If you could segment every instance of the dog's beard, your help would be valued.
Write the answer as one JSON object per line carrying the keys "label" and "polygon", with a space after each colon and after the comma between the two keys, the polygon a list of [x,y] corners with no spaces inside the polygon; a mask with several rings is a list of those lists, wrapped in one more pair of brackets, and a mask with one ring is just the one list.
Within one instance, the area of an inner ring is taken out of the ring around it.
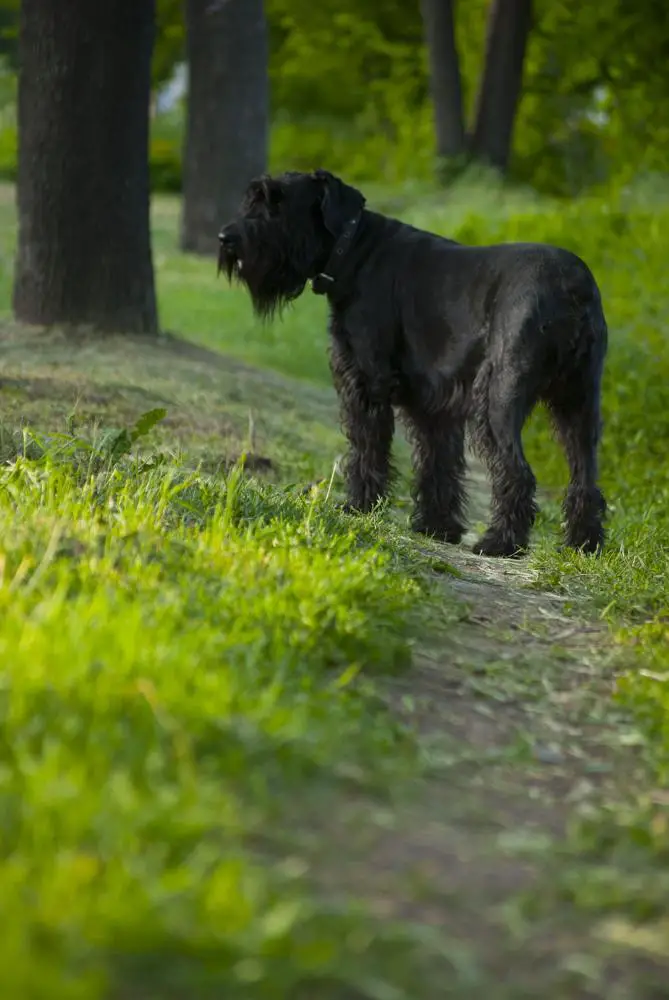
{"label": "dog's beard", "polygon": [[262,254],[254,254],[254,245],[243,240],[238,250],[229,250],[220,244],[218,259],[218,273],[224,272],[229,282],[234,281],[244,285],[248,290],[254,311],[261,319],[269,319],[301,295],[307,283],[308,275],[299,274],[292,260],[287,259],[279,252],[269,253],[264,246]]}
{"label": "dog's beard", "polygon": [[268,277],[259,285],[252,285],[243,271],[238,271],[237,278],[246,285],[249,291],[253,308],[256,315],[262,319],[269,319],[282,312],[283,308],[296,300],[303,293],[307,281],[296,281],[289,287],[282,283],[278,288]]}
{"label": "dog's beard", "polygon": [[236,253],[229,251],[220,243],[217,264],[217,276],[224,272],[229,282],[230,282],[234,276],[241,279],[242,263],[241,258],[238,257]]}

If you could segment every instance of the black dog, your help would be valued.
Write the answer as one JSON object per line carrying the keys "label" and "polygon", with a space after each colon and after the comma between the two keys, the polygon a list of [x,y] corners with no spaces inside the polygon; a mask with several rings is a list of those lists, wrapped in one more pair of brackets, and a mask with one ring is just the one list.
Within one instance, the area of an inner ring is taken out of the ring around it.
{"label": "black dog", "polygon": [[350,448],[347,466],[348,508],[366,513],[385,495],[392,479],[391,452],[396,407],[406,419],[414,443],[416,471],[414,529],[455,544],[463,535],[465,432],[468,428],[473,447],[487,465],[492,481],[491,524],[473,551],[490,556],[514,556],[526,549],[536,513],[535,478],[522,450],[521,431],[535,404],[543,400],[550,410],[569,463],[570,481],[564,504],[567,545],[590,553],[602,548],[606,503],[597,485],[597,456],[600,434],[600,386],[608,336],[598,287],[588,267],[572,252],[540,244],[507,244],[481,248],[462,245],[368,210],[362,193],[323,170],[311,174],[292,172],[273,178],[266,175],[250,183],[237,219],[220,232],[219,268],[246,284],[257,314],[265,318],[301,294],[310,279],[314,293],[327,295],[330,309],[331,365]]}

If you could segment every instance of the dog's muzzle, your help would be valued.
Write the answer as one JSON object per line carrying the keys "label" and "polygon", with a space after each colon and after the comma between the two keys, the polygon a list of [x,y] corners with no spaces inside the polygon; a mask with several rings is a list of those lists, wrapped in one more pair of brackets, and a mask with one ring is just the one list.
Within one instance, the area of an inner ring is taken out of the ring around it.
{"label": "dog's muzzle", "polygon": [[241,246],[241,241],[238,235],[228,227],[219,232],[218,275],[224,270],[230,276],[235,268],[240,274],[242,270],[242,262],[239,251]]}

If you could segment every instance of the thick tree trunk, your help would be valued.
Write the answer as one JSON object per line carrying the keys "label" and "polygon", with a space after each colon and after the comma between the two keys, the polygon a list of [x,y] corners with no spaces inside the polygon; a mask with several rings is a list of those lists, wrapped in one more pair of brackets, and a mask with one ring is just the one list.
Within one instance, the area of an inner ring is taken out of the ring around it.
{"label": "thick tree trunk", "polygon": [[17,192],[19,227],[13,306],[17,319],[39,325],[89,325],[99,330],[152,333],[158,329],[149,223],[148,126],[151,60],[154,30],[154,0],[22,0],[19,43],[20,67],[18,97],[19,152]]}
{"label": "thick tree trunk", "polygon": [[234,214],[247,183],[267,168],[269,118],[268,41],[263,0],[186,0],[187,53],[189,70],[188,115],[184,153],[184,179],[181,245],[185,251],[207,254],[216,252],[218,230]]}
{"label": "thick tree trunk", "polygon": [[465,130],[460,69],[454,30],[453,0],[421,0],[421,6],[426,44],[429,58],[431,92],[434,111],[437,156],[444,161],[462,156],[465,149]]}
{"label": "thick tree trunk", "polygon": [[486,162],[502,171],[506,170],[510,156],[513,128],[520,98],[526,48],[532,21],[532,0],[492,0],[488,25],[484,70],[476,106],[474,126],[470,143],[470,152],[474,158]]}

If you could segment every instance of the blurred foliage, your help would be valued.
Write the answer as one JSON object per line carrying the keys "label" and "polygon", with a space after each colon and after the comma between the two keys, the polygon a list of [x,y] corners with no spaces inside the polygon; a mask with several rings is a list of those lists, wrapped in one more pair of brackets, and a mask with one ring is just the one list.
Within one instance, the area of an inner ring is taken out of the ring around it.
{"label": "blurred foliage", "polygon": [[535,27],[530,42],[526,67],[524,94],[516,127],[514,175],[544,190],[573,195],[616,174],[620,178],[643,169],[666,169],[667,131],[669,127],[666,65],[669,48],[669,8],[655,0],[615,0],[607,5],[580,4],[574,0],[537,0]]}
{"label": "blurred foliage", "polygon": [[169,79],[178,63],[185,58],[185,29],[183,9],[184,0],[157,0],[156,9],[156,41],[154,49],[153,66],[153,87],[158,87]]}
{"label": "blurred foliage", "polygon": [[17,62],[18,16],[20,5],[20,0],[0,0],[0,57],[12,70],[16,70]]}
{"label": "blurred foliage", "polygon": [[[419,0],[322,0],[318,6],[305,0],[266,0],[271,44],[270,68],[274,117],[272,162],[302,169],[324,164],[357,180],[400,181],[431,178],[434,170],[434,138]],[[629,176],[640,169],[665,170],[669,145],[669,81],[665,69],[669,52],[669,8],[658,0],[613,0],[608,4],[583,4],[575,0],[536,0],[534,25],[526,59],[524,90],[514,135],[511,177],[554,195],[571,196],[616,177]],[[470,0],[456,5],[456,26],[466,112],[469,118],[482,68],[488,0]],[[157,0],[157,34],[152,78],[156,89],[168,81],[185,53],[182,0]],[[159,189],[176,190],[180,184],[181,133],[160,140],[152,158],[152,174]],[[0,0],[0,54],[9,68],[15,68],[18,0]]]}
{"label": "blurred foliage", "polygon": [[[358,180],[373,178],[391,182],[432,177],[434,148],[426,59],[418,0],[408,4],[395,0],[326,0],[315,6],[306,0],[267,0],[271,45],[271,81],[275,123],[272,148],[274,162],[305,169],[324,162]],[[515,129],[512,177],[556,195],[570,195],[641,167],[656,170],[665,168],[669,122],[666,65],[669,48],[669,9],[658,0],[615,0],[607,5],[585,5],[573,0],[536,0],[534,26],[526,60],[524,92]],[[470,115],[482,67],[488,0],[469,0],[456,6],[456,26],[466,111]],[[167,28],[171,15],[180,26],[181,9],[173,0],[159,0],[162,28],[158,38],[156,62],[167,68],[177,27]]]}

